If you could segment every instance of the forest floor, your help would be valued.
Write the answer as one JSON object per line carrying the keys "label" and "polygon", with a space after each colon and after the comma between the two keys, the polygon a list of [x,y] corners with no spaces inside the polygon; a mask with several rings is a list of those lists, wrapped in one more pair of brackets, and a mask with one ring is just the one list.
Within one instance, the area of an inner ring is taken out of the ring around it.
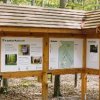
{"label": "forest floor", "polygon": [[[34,78],[29,78],[13,79],[9,79],[8,82],[9,86],[8,89],[8,93],[2,94],[0,94],[0,100],[43,100],[41,99],[42,95],[42,89],[41,89],[42,87],[41,83],[37,81],[37,77],[32,77]],[[74,87],[74,75],[61,75],[61,86],[60,88],[62,96],[63,97],[53,98],[54,88],[54,76],[53,78],[53,82],[50,82],[49,80],[48,85],[49,89],[48,90],[49,94],[48,98],[50,99],[48,100],[81,100],[81,82],[80,75],[78,75],[78,79],[77,83],[78,81],[77,87]],[[88,76],[87,81],[88,82],[87,85],[87,89],[86,98],[88,98],[88,100],[100,100],[98,99],[99,93],[99,77],[97,76],[90,75],[92,76]]]}

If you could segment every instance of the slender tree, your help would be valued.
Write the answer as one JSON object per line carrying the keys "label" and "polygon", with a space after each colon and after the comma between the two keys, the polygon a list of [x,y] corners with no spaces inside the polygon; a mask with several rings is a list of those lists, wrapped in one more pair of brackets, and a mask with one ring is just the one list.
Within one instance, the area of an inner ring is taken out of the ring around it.
{"label": "slender tree", "polygon": [[[3,78],[2,82],[3,80],[3,88],[2,86],[0,90],[2,93],[7,92],[8,82],[9,81],[5,78]],[[3,3],[10,3],[10,0],[3,0]]]}
{"label": "slender tree", "polygon": [[31,0],[31,6],[34,6],[35,4],[35,0]]}
{"label": "slender tree", "polygon": [[7,0],[3,0],[3,3],[7,3]]}
{"label": "slender tree", "polygon": [[[53,94],[54,97],[61,96],[62,96],[60,90],[60,75],[55,75],[54,86],[54,96]],[[60,8],[65,8],[66,2],[66,0],[60,0]]]}
{"label": "slender tree", "polygon": [[3,0],[3,3],[10,3],[12,1],[10,0]]}
{"label": "slender tree", "polygon": [[60,8],[65,8],[67,0],[60,0]]}

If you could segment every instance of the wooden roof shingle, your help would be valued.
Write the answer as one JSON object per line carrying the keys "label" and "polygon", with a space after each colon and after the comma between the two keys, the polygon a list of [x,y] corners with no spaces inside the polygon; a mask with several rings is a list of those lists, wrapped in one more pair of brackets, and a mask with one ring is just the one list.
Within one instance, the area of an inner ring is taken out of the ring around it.
{"label": "wooden roof shingle", "polygon": [[71,10],[65,9],[56,9],[48,8],[28,7],[24,7],[8,5],[0,5],[0,26],[13,26],[30,27],[40,27],[57,28],[65,28],[80,29],[82,18],[83,20],[84,15],[84,11]]}
{"label": "wooden roof shingle", "polygon": [[[4,5],[0,5],[0,26],[7,26],[24,27],[38,27],[55,28],[68,28],[73,29],[90,28],[96,28],[97,25],[100,24],[100,10],[85,12],[87,11],[72,10],[66,9],[54,8],[50,8],[34,7],[17,6],[13,5],[8,5],[2,4]],[[84,20],[84,24],[82,27],[83,18]]]}
{"label": "wooden roof shingle", "polygon": [[100,10],[94,10],[96,11],[92,11],[86,12],[85,17],[84,27],[82,28],[96,28],[98,24],[99,26],[100,22]]}

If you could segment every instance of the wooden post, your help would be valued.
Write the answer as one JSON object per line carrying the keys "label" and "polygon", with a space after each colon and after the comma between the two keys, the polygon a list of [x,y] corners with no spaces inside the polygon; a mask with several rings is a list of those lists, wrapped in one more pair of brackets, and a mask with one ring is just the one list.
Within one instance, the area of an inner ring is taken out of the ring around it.
{"label": "wooden post", "polygon": [[82,90],[82,100],[86,100],[86,96],[87,84],[87,75],[85,69],[86,71],[86,52],[87,44],[86,37],[83,41],[83,66],[82,79],[81,92]]}
{"label": "wooden post", "polygon": [[99,71],[99,100],[100,100],[100,69]]}
{"label": "wooden post", "polygon": [[48,85],[47,81],[48,77],[47,73],[49,65],[49,38],[48,34],[45,34],[43,41],[43,70],[42,83],[42,100],[48,100]]}
{"label": "wooden post", "polygon": [[100,41],[99,43],[99,100],[100,100]]}
{"label": "wooden post", "polygon": [[[100,41],[99,43],[99,100],[100,100]],[[100,25],[98,25],[96,29],[96,32],[99,36],[100,32]]]}
{"label": "wooden post", "polygon": [[[99,100],[100,100],[100,67],[99,69]],[[100,55],[99,54],[99,56],[100,56]],[[100,62],[100,61],[99,60],[99,62]],[[99,66],[100,66],[100,65],[99,64]]]}

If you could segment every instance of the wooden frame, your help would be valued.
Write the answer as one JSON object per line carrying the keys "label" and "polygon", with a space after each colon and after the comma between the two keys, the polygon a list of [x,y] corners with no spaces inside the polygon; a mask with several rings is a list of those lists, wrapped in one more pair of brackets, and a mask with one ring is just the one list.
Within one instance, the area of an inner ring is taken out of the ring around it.
{"label": "wooden frame", "polygon": [[[90,31],[84,30],[78,30],[62,29],[56,29],[40,28],[26,28],[10,27],[0,27],[1,37],[3,36],[8,37],[12,36],[15,37],[20,37],[18,36],[25,37],[42,37],[43,39],[43,70],[41,71],[34,71],[22,72],[4,73],[0,73],[0,75],[1,75],[6,78],[14,78],[23,77],[32,76],[30,77],[38,76],[42,78],[42,100],[48,100],[48,81],[47,83],[48,75],[47,77],[48,73],[50,73],[55,75],[70,74],[81,73],[82,75],[82,84],[81,88],[82,92],[82,100],[85,100],[86,93],[87,87],[86,89],[87,85],[87,74],[89,74],[100,75],[100,70],[86,68],[86,39],[89,38],[100,38],[100,35],[99,34],[95,34],[91,36],[91,34],[85,34]],[[79,38],[83,39],[83,68],[81,69],[82,68],[65,69],[50,70],[48,69],[49,63],[49,38],[53,38],[51,37],[60,38]],[[99,84],[100,82],[100,77],[99,79]],[[63,34],[60,34],[61,33]],[[100,88],[99,89],[100,91]]]}

